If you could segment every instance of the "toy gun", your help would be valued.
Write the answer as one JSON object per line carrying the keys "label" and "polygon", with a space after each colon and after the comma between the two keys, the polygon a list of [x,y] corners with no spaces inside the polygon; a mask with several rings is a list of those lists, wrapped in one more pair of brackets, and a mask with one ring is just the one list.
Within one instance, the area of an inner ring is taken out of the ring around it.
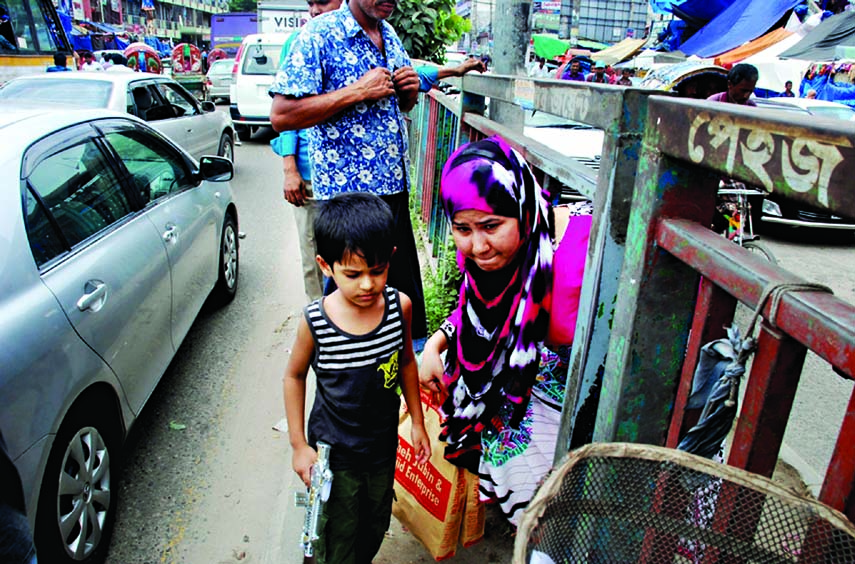
{"label": "toy gun", "polygon": [[318,540],[319,536],[318,526],[323,507],[329,498],[333,476],[329,466],[330,445],[318,441],[317,446],[318,457],[311,470],[311,483],[307,493],[298,492],[295,496],[295,503],[297,507],[305,507],[306,511],[300,544],[306,557],[313,557],[314,542]]}

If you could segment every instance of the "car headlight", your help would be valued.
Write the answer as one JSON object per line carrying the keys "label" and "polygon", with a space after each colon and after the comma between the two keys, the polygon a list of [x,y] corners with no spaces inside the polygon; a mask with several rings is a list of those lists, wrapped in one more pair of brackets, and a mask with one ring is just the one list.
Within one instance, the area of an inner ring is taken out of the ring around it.
{"label": "car headlight", "polygon": [[762,205],[762,213],[773,216],[782,217],[782,213],[779,205],[776,203],[768,199],[764,199]]}

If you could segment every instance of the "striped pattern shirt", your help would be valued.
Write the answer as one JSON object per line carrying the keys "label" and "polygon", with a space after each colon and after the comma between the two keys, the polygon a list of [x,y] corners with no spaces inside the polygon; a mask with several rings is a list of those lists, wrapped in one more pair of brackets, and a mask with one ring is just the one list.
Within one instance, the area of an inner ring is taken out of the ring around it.
{"label": "striped pattern shirt", "polygon": [[400,401],[397,390],[399,382],[399,361],[404,343],[404,326],[398,291],[387,287],[385,291],[385,311],[382,320],[375,329],[365,335],[353,335],[336,326],[325,314],[322,300],[312,302],[304,310],[314,341],[315,349],[312,364],[317,380],[317,390],[308,425],[310,445],[322,440],[332,446],[330,462],[332,470],[377,467],[394,463],[397,446],[397,423]]}

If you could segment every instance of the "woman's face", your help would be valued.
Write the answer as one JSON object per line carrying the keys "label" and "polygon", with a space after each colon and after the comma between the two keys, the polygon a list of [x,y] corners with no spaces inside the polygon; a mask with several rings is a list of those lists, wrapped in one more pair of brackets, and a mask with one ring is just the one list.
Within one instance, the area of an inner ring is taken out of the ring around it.
{"label": "woman's face", "polygon": [[452,221],[452,234],[457,247],[465,257],[473,261],[478,267],[487,272],[500,270],[511,262],[522,244],[519,229],[519,221],[514,218],[490,214],[477,210],[464,210],[456,213]]}

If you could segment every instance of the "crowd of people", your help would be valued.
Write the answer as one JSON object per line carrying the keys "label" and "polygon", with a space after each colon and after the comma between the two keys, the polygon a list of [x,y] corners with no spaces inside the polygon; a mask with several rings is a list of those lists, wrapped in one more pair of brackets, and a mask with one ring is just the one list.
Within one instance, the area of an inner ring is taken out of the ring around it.
{"label": "crowd of people", "polygon": [[[100,60],[96,60],[94,54],[88,51],[81,54],[75,51],[73,54],[73,62],[77,70],[89,72],[132,72],[133,70],[128,65],[128,59],[119,53],[106,53],[102,54]],[[54,64],[46,68],[46,72],[65,72],[73,70],[68,65],[68,58],[66,54],[62,53],[55,53],[53,57]]]}
{"label": "crowd of people", "polygon": [[[411,440],[419,462],[431,456],[431,437],[426,437],[418,386],[440,398],[445,460],[479,477],[482,501],[496,503],[514,525],[553,463],[591,227],[591,203],[554,206],[523,157],[498,135],[459,147],[447,160],[441,173],[440,200],[450,225],[463,277],[458,306],[437,332],[428,337],[420,270],[408,208],[410,181],[405,114],[416,104],[418,94],[445,76],[485,70],[479,58],[457,67],[416,69],[387,19],[394,8],[368,0],[307,0],[313,17],[283,48],[280,69],[272,87],[271,122],[280,135],[271,143],[284,168],[283,195],[298,217],[304,288],[309,302],[301,318],[283,383],[293,469],[307,485],[320,441],[332,445],[330,463],[335,478],[327,505],[318,553],[320,562],[369,562],[378,551],[391,519],[399,398],[402,392],[413,422]],[[588,74],[573,60],[563,79],[631,86],[633,71],[596,63]],[[746,105],[758,77],[749,65],[737,65],[730,74],[727,90],[708,99]],[[310,367],[317,378],[314,403],[306,423],[307,379]],[[549,75],[542,58],[528,69],[532,77]],[[359,519],[368,510],[373,519]]]}

